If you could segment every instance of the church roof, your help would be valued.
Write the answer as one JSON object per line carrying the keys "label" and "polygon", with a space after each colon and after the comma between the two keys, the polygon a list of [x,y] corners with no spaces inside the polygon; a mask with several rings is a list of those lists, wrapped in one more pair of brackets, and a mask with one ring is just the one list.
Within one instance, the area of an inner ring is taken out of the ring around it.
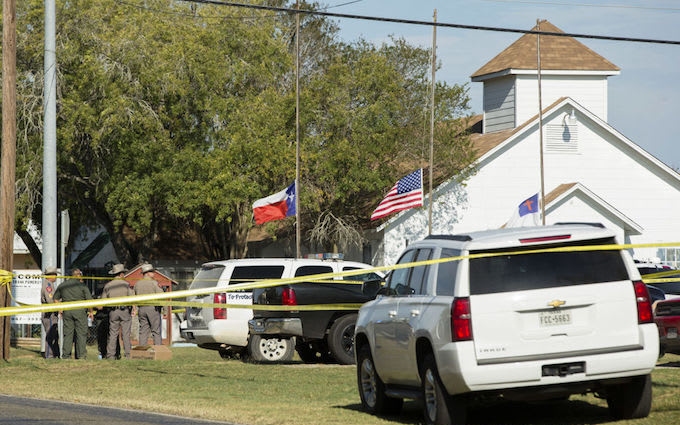
{"label": "church roof", "polygon": [[[621,69],[571,36],[556,36],[540,35],[541,61],[541,71],[593,71],[618,73]],[[525,34],[470,76],[474,80],[486,75],[512,70],[537,70],[537,36],[533,34]],[[544,19],[531,30],[536,31],[565,34],[564,32],[548,21]]]}
{"label": "church roof", "polygon": [[[521,132],[524,128],[531,124],[538,118],[538,113],[517,127],[510,129],[487,133],[482,132],[482,128],[483,114],[479,114],[474,116],[470,117],[469,127],[471,141],[475,152],[475,158],[478,159],[504,142],[514,134]],[[558,105],[567,99],[567,97],[561,97],[554,102],[543,109],[542,113],[545,114]]]}

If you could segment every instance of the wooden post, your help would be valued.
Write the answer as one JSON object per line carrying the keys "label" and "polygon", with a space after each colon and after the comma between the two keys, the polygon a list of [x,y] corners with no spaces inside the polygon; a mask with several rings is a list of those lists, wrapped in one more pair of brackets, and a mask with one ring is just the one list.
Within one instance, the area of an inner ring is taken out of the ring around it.
{"label": "wooden post", "polygon": [[[13,251],[15,203],[16,134],[16,0],[3,0],[3,20],[2,67],[3,71],[2,100],[2,149],[0,161],[1,174],[0,179],[0,268],[11,272],[13,268]],[[10,356],[10,329],[11,317],[5,316],[0,319],[0,336],[2,348],[0,354],[3,360],[8,360]],[[11,282],[5,285],[0,285],[0,307],[9,307]]]}

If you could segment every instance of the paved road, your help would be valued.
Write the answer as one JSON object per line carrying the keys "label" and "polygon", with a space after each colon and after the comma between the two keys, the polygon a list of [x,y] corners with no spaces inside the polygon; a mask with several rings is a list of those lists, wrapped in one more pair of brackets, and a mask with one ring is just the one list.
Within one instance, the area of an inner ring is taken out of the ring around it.
{"label": "paved road", "polygon": [[131,425],[234,425],[224,422],[207,421],[160,414],[154,414],[136,411],[65,402],[44,400],[0,395],[0,424],[15,425],[29,424],[54,425],[104,424]]}

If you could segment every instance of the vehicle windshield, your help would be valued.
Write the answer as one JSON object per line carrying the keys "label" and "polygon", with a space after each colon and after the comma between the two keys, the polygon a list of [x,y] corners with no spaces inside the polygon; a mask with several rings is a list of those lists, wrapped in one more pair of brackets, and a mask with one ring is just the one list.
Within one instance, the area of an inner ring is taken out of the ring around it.
{"label": "vehicle windshield", "polygon": [[[471,252],[471,254],[487,253],[498,254],[490,257],[470,259],[470,294],[475,295],[526,290],[626,280],[629,278],[621,253],[617,250],[596,250],[586,251],[548,252],[525,254],[520,252],[546,248],[570,246],[565,244],[550,246],[537,246],[488,251]],[[615,244],[613,240],[592,241],[573,243],[573,247],[588,245]]]}

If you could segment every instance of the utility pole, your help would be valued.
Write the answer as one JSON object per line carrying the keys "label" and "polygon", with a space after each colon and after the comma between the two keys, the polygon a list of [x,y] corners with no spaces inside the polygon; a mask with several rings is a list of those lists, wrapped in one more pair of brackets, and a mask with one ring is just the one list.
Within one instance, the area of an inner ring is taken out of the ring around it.
{"label": "utility pole", "polygon": [[[543,125],[542,102],[541,66],[540,34],[536,34],[537,38],[537,72],[538,94],[538,107],[539,126],[538,130],[539,134],[539,144],[540,166],[540,196],[539,203],[540,207],[542,224],[544,227],[546,223],[545,216],[545,200],[544,177],[544,162],[543,147],[544,143],[543,136]],[[537,19],[536,32],[540,31],[540,19]]]}
{"label": "utility pole", "polygon": [[296,0],[296,9],[295,20],[296,24],[295,39],[295,61],[296,113],[295,123],[296,131],[296,164],[295,187],[296,228],[296,258],[301,258],[301,248],[300,195],[301,191],[300,184],[300,95],[300,90],[299,86],[300,78],[300,27],[299,0]]}
{"label": "utility pole", "polygon": [[431,73],[431,87],[430,110],[430,132],[429,155],[429,188],[428,223],[428,235],[432,234],[433,195],[433,167],[434,143],[435,97],[436,79],[435,81],[436,71],[436,33],[437,11],[435,8],[433,16],[433,21],[435,25],[433,25],[432,50]]}
{"label": "utility pole", "polygon": [[[0,161],[1,173],[0,180],[0,268],[9,272],[13,272],[13,252],[15,205],[16,138],[16,0],[3,0],[2,81],[2,149]],[[10,329],[11,317],[5,316],[0,318],[1,356],[3,360],[9,360],[10,354]],[[10,307],[10,302],[10,284],[6,284],[0,285],[0,307]]]}
{"label": "utility pole", "polygon": [[56,13],[55,0],[44,0],[45,33],[44,38],[44,113],[43,180],[42,243],[42,270],[49,266],[57,267],[57,221],[58,217],[57,210],[57,203],[56,138],[56,87],[57,83],[56,72]]}

